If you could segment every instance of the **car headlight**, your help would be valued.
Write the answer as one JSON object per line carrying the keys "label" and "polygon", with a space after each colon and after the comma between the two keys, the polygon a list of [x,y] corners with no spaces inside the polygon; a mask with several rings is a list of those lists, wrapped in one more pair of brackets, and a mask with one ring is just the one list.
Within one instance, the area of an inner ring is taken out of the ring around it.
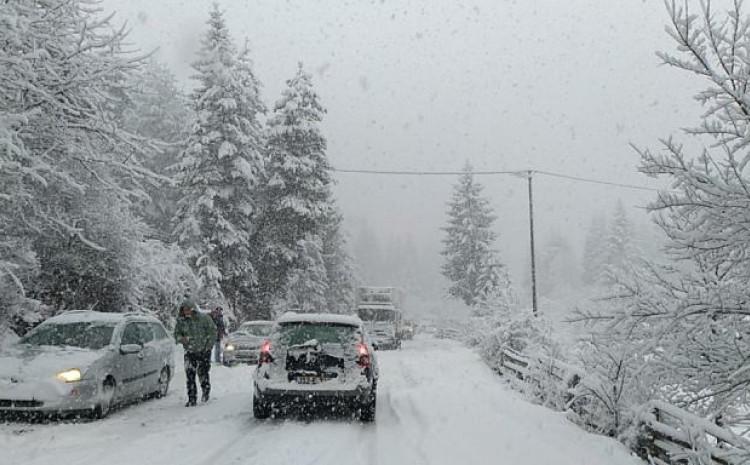
{"label": "car headlight", "polygon": [[226,351],[233,351],[235,350],[235,346],[232,344],[230,343],[226,345],[225,348]]}
{"label": "car headlight", "polygon": [[76,382],[81,380],[81,370],[77,369],[71,369],[60,372],[56,375],[56,378],[61,381],[68,383]]}

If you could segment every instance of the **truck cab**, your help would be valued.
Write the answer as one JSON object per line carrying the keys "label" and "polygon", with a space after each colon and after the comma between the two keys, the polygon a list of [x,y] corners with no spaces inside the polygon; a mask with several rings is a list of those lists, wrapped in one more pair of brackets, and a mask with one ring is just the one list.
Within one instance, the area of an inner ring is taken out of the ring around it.
{"label": "truck cab", "polygon": [[357,295],[357,313],[374,344],[378,350],[397,349],[401,347],[401,323],[403,319],[402,310],[402,293],[399,288],[389,287],[359,287]]}

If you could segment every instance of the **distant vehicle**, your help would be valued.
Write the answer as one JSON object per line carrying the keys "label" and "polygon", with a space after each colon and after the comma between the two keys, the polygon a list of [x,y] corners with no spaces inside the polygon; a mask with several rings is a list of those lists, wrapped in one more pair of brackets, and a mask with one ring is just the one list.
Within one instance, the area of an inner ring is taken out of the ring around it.
{"label": "distant vehicle", "polygon": [[401,329],[400,333],[403,340],[410,340],[414,337],[416,330],[416,323],[411,320],[403,320],[401,325]]}
{"label": "distant vehicle", "polygon": [[244,363],[253,364],[257,363],[261,347],[263,343],[270,335],[273,325],[273,321],[258,320],[256,321],[249,321],[242,324],[232,333],[227,336],[224,342],[223,353],[223,360],[224,364],[230,366],[239,363]]}
{"label": "distant vehicle", "polygon": [[375,345],[377,350],[396,349],[401,348],[401,332],[403,293],[400,289],[393,287],[359,287],[357,293],[357,314],[363,322]]}
{"label": "distant vehicle", "polygon": [[341,411],[351,412],[364,422],[375,420],[378,365],[372,346],[368,339],[361,320],[357,317],[332,314],[308,314],[286,313],[279,318],[270,337],[262,347],[254,382],[253,412],[256,418],[266,418],[277,412],[283,412],[289,409]]}
{"label": "distant vehicle", "polygon": [[87,311],[70,311],[45,321],[0,354],[0,414],[38,413],[51,414],[91,414],[98,418],[105,417],[114,405],[151,396],[160,397],[166,396],[174,370],[174,342],[158,319],[143,314],[127,313],[122,314]]}

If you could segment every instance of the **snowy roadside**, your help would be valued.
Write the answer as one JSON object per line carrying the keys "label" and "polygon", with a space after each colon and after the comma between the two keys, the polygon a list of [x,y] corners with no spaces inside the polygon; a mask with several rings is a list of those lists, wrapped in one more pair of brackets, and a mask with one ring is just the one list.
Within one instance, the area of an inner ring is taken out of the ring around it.
{"label": "snowy roadside", "polygon": [[516,465],[641,465],[625,447],[613,440],[585,432],[566,420],[564,415],[530,403],[503,383],[472,351],[453,341],[418,337],[401,351],[379,352],[381,375],[376,424],[365,424],[344,420],[299,421],[295,419],[256,421],[251,416],[251,368],[242,366],[233,368],[214,366],[212,371],[215,399],[196,408],[184,409],[184,377],[180,368],[169,395],[165,399],[145,402],[114,412],[107,420],[80,424],[58,423],[43,425],[16,423],[0,425],[0,450],[3,463],[41,465],[62,463],[124,465],[197,465],[262,462],[267,465],[308,463],[315,464],[422,464],[439,465],[509,463]]}

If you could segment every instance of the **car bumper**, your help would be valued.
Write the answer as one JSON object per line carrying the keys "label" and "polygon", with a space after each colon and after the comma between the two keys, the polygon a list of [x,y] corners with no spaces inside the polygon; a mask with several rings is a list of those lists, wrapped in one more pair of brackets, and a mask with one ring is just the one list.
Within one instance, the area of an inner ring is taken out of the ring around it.
{"label": "car bumper", "polygon": [[97,383],[88,379],[73,383],[63,383],[55,381],[30,381],[8,384],[0,384],[0,414],[17,413],[61,413],[90,410],[96,406],[98,398]]}
{"label": "car bumper", "polygon": [[303,389],[305,390],[272,388],[260,389],[256,383],[255,388],[255,399],[270,405],[271,407],[276,408],[305,407],[314,405],[316,407],[347,403],[352,404],[358,404],[365,403],[371,400],[374,392],[371,385],[363,386],[358,386],[353,389]]}
{"label": "car bumper", "polygon": [[374,341],[378,348],[378,350],[393,350],[398,349],[400,345],[398,339],[394,338],[381,338],[383,339],[376,338]]}
{"label": "car bumper", "polygon": [[257,364],[259,356],[259,349],[255,350],[245,350],[223,351],[223,360],[225,364],[240,363]]}

